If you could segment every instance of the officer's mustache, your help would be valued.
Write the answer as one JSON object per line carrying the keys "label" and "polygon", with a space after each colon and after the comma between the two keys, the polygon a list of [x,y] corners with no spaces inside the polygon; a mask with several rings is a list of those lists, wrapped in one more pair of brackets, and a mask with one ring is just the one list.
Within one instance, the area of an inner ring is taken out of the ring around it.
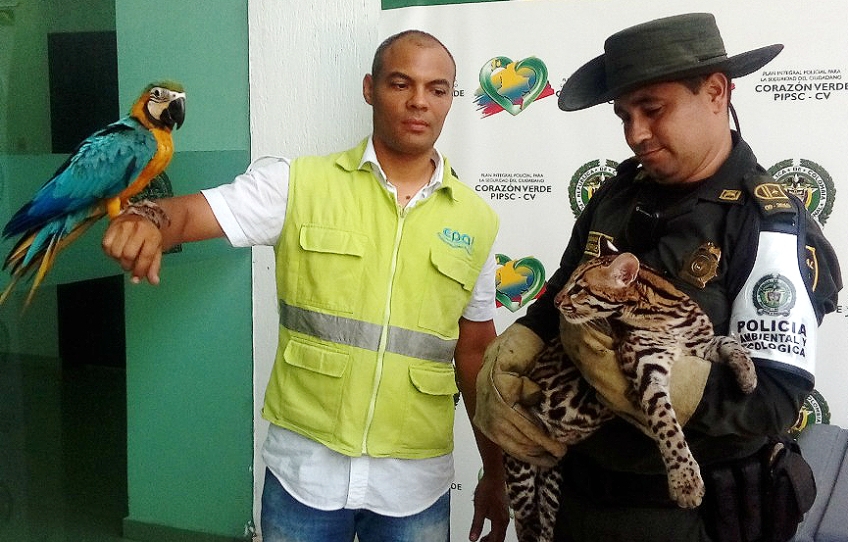
{"label": "officer's mustache", "polygon": [[661,146],[654,143],[650,141],[645,142],[631,146],[631,149],[637,157],[649,154],[658,150],[662,148]]}

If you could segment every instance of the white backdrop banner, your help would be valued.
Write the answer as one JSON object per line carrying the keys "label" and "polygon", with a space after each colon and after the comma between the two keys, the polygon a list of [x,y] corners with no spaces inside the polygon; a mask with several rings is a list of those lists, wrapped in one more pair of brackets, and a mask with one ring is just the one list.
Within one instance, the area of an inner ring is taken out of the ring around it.
{"label": "white backdrop banner", "polygon": [[[536,0],[413,7],[382,11],[379,38],[413,27],[430,32],[443,41],[455,57],[458,69],[452,109],[438,145],[462,178],[499,213],[502,222],[498,245],[498,331],[509,325],[544,288],[546,278],[556,270],[575,218],[598,186],[612,174],[616,165],[631,155],[610,104],[570,114],[557,108],[557,94],[566,78],[581,65],[603,52],[604,38],[619,30],[654,18],[706,9],[704,3],[691,0],[611,0],[597,1]],[[848,46],[843,23],[848,20],[848,4],[843,0],[824,0],[800,3],[794,0],[720,1],[710,3],[730,56],[775,42],[785,44],[785,50],[762,70],[734,81],[733,101],[744,137],[754,150],[760,162],[778,181],[806,202],[840,255],[848,249],[848,217],[837,197],[848,175]],[[848,373],[843,354],[848,350],[848,311],[842,294],[838,312],[826,317],[819,340],[816,388],[823,398],[811,408],[829,410],[832,423],[848,427],[848,396],[842,392]],[[481,465],[467,421],[460,413],[456,429],[456,480],[454,486],[453,541],[466,540],[472,512],[471,497]]]}

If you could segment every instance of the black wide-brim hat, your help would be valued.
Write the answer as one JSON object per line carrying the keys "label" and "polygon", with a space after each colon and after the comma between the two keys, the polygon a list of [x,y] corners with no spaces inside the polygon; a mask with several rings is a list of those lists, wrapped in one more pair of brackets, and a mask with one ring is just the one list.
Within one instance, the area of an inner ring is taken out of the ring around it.
{"label": "black wide-brim hat", "polygon": [[707,13],[691,13],[652,20],[620,31],[610,36],[604,43],[604,53],[579,68],[563,85],[558,103],[561,110],[575,111],[610,101],[624,94],[648,84],[678,80],[703,74],[722,72],[733,78],[750,74],[767,64],[784,48],[781,44],[769,45],[728,58],[714,15]]}

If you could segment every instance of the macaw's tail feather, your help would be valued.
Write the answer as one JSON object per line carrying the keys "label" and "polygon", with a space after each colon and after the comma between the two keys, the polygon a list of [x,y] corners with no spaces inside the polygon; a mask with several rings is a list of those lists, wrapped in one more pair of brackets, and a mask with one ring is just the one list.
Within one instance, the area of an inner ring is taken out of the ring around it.
{"label": "macaw's tail feather", "polygon": [[32,277],[32,284],[25,301],[25,307],[30,304],[38,288],[51,268],[57,256],[62,250],[79,237],[93,224],[105,215],[105,208],[99,207],[89,211],[73,220],[69,218],[63,220],[60,224],[52,223],[40,228],[29,231],[18,241],[4,261],[3,269],[9,269],[11,276],[11,281],[0,296],[0,304],[4,303],[7,298],[21,279],[30,276]]}

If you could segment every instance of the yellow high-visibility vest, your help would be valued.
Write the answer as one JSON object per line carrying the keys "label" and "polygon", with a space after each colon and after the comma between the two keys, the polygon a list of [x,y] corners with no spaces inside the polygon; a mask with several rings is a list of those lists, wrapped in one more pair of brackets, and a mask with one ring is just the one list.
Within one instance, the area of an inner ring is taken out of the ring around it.
{"label": "yellow high-visibility vest", "polygon": [[453,355],[459,332],[458,323],[492,246],[498,227],[497,215],[472,190],[457,180],[446,160],[442,187],[410,209],[402,209],[366,165],[359,169],[367,139],[356,148],[325,157],[303,157],[292,161],[285,224],[275,250],[280,317],[280,335],[277,355],[266,394],[263,416],[270,422],[302,434],[348,456],[424,458],[446,454],[453,450],[454,395],[457,391]]}

